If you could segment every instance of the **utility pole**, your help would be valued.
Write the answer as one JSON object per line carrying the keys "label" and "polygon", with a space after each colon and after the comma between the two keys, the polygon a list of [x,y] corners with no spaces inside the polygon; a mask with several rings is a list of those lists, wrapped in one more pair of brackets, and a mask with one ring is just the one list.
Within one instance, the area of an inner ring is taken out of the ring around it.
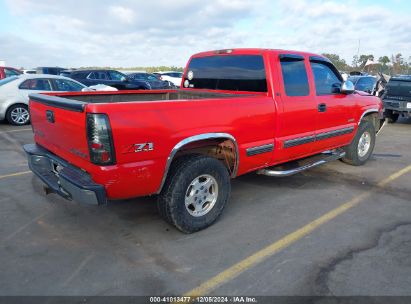
{"label": "utility pole", "polygon": [[357,55],[356,64],[356,69],[358,66],[359,55],[360,47],[360,38],[358,41]]}

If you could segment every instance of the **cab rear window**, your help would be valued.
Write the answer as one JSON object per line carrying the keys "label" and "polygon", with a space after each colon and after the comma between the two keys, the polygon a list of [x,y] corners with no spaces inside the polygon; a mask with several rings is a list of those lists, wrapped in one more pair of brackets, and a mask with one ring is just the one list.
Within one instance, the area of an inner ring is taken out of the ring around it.
{"label": "cab rear window", "polygon": [[386,89],[387,95],[394,96],[404,96],[411,97],[411,81],[407,80],[393,79],[391,79],[388,83],[385,89]]}
{"label": "cab rear window", "polygon": [[267,92],[267,85],[265,67],[262,55],[217,55],[215,56],[202,57],[194,58],[191,60],[184,78],[183,85],[186,88],[192,88],[218,90],[243,91],[262,92]]}

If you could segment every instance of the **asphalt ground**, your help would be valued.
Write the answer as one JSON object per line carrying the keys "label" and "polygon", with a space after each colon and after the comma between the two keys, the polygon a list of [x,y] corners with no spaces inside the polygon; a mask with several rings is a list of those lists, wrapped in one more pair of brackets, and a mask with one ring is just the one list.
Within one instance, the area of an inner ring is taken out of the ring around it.
{"label": "asphalt ground", "polygon": [[20,128],[1,123],[0,129],[0,296],[17,295],[72,295],[77,296],[130,295],[195,295],[310,296],[314,295],[373,296],[411,296],[411,119],[387,126],[378,137],[374,154],[366,166],[354,167],[338,161],[286,178],[273,178],[251,174],[233,180],[231,200],[219,221],[206,230],[190,235],[183,234],[167,224],[157,214],[155,197],[142,198],[113,202],[106,206],[86,206],[67,201],[53,194],[47,196],[43,193],[41,182],[29,172],[21,145],[33,142],[33,136],[30,126]]}

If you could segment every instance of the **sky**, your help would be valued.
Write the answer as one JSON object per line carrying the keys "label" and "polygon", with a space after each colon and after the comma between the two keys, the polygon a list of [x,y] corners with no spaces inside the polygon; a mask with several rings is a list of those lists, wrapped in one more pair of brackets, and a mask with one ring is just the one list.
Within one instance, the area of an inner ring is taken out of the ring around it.
{"label": "sky", "polygon": [[172,65],[183,67],[191,54],[203,51],[229,48],[252,47],[299,50],[317,53],[336,53],[350,63],[357,51],[360,40],[360,54],[372,54],[376,57],[401,53],[406,61],[411,61],[411,2],[407,0],[378,1],[362,0],[330,1],[308,0],[215,0],[199,1],[177,0],[67,0],[63,1],[49,0],[0,0],[0,60],[5,60],[8,66],[31,68],[39,66],[59,66],[63,67],[100,66],[124,67]]}

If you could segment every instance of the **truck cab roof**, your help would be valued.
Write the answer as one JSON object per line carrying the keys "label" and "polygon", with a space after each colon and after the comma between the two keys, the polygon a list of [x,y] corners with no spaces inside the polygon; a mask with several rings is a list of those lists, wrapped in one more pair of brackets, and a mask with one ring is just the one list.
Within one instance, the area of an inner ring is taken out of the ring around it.
{"label": "truck cab roof", "polygon": [[220,54],[231,54],[246,55],[244,54],[253,55],[261,55],[265,53],[282,54],[293,54],[297,55],[304,56],[320,57],[328,61],[326,57],[313,53],[293,50],[279,49],[257,48],[235,48],[231,49],[225,49],[215,50],[197,53],[191,56],[194,57],[198,57],[215,55]]}

